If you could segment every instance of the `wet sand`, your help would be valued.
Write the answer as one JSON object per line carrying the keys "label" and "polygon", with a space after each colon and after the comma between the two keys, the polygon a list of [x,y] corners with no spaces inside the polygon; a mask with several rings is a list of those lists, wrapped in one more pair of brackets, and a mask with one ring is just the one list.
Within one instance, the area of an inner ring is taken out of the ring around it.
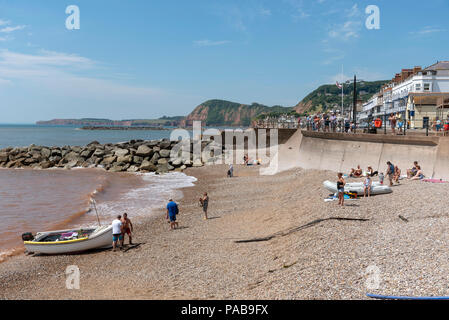
{"label": "wet sand", "polygon": [[[347,207],[339,208],[336,202],[326,203],[322,200],[330,193],[322,187],[322,181],[328,179],[335,180],[335,173],[295,169],[272,176],[259,176],[257,167],[235,166],[235,178],[227,179],[225,165],[190,169],[185,172],[198,178],[195,187],[183,189],[184,197],[180,203],[179,230],[169,231],[164,210],[160,210],[158,217],[146,220],[136,226],[134,242],[144,244],[124,252],[105,251],[78,255],[56,256],[19,256],[0,264],[0,298],[5,299],[278,299],[364,299],[366,292],[400,295],[449,295],[448,233],[449,217],[445,208],[449,206],[448,184],[431,184],[415,181],[404,181],[401,186],[395,186],[392,194],[347,202]],[[80,290],[66,290],[65,268],[70,265],[77,265],[81,272]],[[367,287],[367,268],[371,266],[379,269],[379,289]],[[210,220],[204,221],[198,199],[205,190],[210,195],[209,212]],[[321,220],[314,224],[306,225],[314,221],[330,218],[366,219],[370,221]],[[241,243],[235,241],[265,237],[264,241]]]}

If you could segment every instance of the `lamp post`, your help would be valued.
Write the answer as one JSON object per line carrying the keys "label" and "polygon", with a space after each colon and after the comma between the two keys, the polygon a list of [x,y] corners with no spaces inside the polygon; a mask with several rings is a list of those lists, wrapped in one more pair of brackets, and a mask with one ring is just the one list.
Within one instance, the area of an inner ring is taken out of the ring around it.
{"label": "lamp post", "polygon": [[353,100],[352,119],[353,121],[355,126],[354,133],[356,132],[357,124],[357,82],[362,83],[365,81],[360,79],[358,81],[356,75],[354,75],[354,79],[352,80],[347,80],[346,83],[349,84],[352,82],[353,84]]}

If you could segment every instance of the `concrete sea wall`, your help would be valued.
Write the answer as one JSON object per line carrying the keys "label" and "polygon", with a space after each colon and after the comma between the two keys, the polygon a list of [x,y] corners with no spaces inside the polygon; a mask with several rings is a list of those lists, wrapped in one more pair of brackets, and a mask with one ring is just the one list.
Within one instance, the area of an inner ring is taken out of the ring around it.
{"label": "concrete sea wall", "polygon": [[[358,165],[365,169],[369,166],[378,171],[386,172],[386,162],[390,161],[401,169],[404,175],[407,168],[411,168],[414,161],[418,161],[427,177],[449,180],[449,137],[400,136],[386,135],[354,134],[329,133],[301,131],[301,138],[296,137],[295,140],[300,142],[293,147],[297,149],[297,159],[294,166],[310,169],[328,170],[347,173]],[[279,154],[282,158],[286,151]]]}

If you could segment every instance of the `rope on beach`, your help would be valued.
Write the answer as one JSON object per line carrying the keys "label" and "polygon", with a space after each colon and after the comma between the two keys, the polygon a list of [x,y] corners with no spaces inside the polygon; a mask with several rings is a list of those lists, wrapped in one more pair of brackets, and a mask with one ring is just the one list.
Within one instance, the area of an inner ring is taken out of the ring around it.
{"label": "rope on beach", "polygon": [[238,240],[233,242],[238,243],[243,243],[260,242],[269,241],[276,237],[281,237],[286,236],[298,231],[311,227],[315,225],[323,222],[332,220],[341,221],[358,221],[365,222],[370,220],[371,219],[353,218],[335,217],[331,217],[329,218],[321,219],[317,219],[311,222],[304,225],[283,231],[280,231],[271,235],[266,237],[256,238],[245,240]]}

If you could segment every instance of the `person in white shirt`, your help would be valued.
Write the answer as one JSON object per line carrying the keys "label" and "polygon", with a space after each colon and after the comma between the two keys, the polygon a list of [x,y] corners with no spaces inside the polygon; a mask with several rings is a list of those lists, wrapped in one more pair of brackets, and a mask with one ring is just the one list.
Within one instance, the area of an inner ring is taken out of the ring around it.
{"label": "person in white shirt", "polygon": [[116,219],[112,222],[112,226],[113,242],[112,247],[113,245],[113,251],[116,251],[116,249],[118,241],[120,241],[120,247],[123,247],[123,235],[122,231],[123,225],[121,221],[121,215],[118,215]]}

